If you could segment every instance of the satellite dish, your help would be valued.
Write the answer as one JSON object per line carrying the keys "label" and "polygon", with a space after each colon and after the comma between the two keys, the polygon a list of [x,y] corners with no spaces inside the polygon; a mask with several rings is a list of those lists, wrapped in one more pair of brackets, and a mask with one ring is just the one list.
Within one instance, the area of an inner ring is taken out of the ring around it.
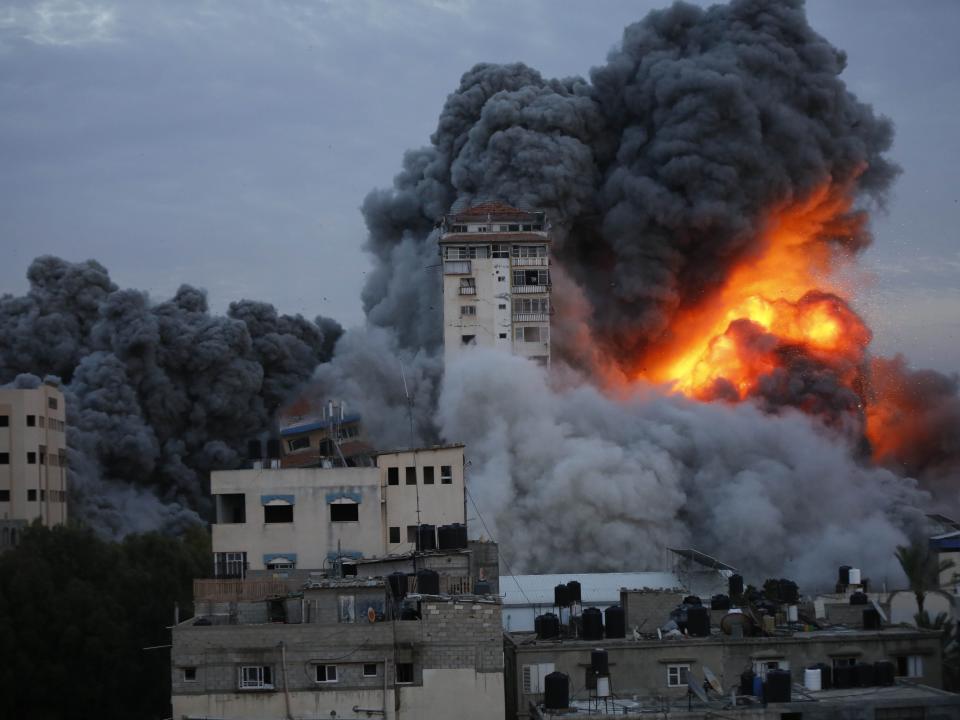
{"label": "satellite dish", "polygon": [[376,611],[372,606],[368,608],[367,613],[367,618],[370,623],[374,623],[376,620]]}
{"label": "satellite dish", "polygon": [[701,702],[708,703],[708,698],[703,688],[696,680],[691,669],[691,671],[687,671],[687,683],[689,692],[693,693]]}
{"label": "satellite dish", "polygon": [[705,665],[703,669],[705,679],[712,689],[719,694],[723,694],[722,686],[715,674]]}

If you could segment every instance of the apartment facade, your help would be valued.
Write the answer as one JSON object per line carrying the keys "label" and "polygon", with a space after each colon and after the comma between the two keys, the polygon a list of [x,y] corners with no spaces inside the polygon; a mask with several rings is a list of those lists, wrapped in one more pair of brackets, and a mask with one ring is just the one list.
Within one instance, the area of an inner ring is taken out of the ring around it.
{"label": "apartment facade", "polygon": [[67,506],[66,413],[63,393],[54,385],[46,383],[32,389],[0,388],[0,548],[16,545],[22,528],[36,520],[48,527],[67,522]]}
{"label": "apartment facade", "polygon": [[375,467],[255,468],[211,473],[211,488],[216,508],[216,521],[211,528],[216,577],[243,577],[248,571],[265,570],[324,569],[341,560],[368,558],[409,552],[415,548],[417,526],[438,527],[466,523],[462,443],[436,447],[399,450],[375,455]]}
{"label": "apartment facade", "polygon": [[550,363],[550,337],[551,289],[548,223],[544,212],[523,210],[498,202],[487,202],[453,211],[441,220],[440,248],[443,271],[443,315],[445,356],[447,361],[474,346],[502,349],[546,365]]}

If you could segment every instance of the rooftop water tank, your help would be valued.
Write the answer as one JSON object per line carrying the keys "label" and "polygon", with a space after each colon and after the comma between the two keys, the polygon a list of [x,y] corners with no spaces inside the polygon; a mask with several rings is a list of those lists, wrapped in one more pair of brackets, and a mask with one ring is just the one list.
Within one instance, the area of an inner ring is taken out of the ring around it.
{"label": "rooftop water tank", "polygon": [[416,536],[416,550],[420,552],[436,550],[436,529],[434,525],[426,524],[417,525]]}
{"label": "rooftop water tank", "polygon": [[850,585],[861,585],[861,573],[860,569],[856,568],[850,568],[848,575]]}
{"label": "rooftop water tank", "polygon": [[278,438],[269,438],[266,443],[267,451],[267,458],[272,459],[280,459],[280,442]]}
{"label": "rooftop water tank", "polygon": [[603,620],[601,611],[595,607],[589,607],[584,610],[582,616],[582,638],[585,640],[599,640],[603,639]]}
{"label": "rooftop water tank", "polygon": [[567,592],[570,603],[582,603],[582,591],[580,581],[572,580],[567,583]]}
{"label": "rooftop water tank", "polygon": [[687,609],[687,631],[688,635],[696,637],[706,637],[710,635],[710,614],[708,609],[702,606],[694,606]]}
{"label": "rooftop water tank", "polygon": [[880,661],[874,663],[874,677],[875,683],[879,686],[892,686],[895,682],[895,667],[893,663],[889,661]]}
{"label": "rooftop water tank", "polygon": [[566,584],[557,584],[554,589],[554,605],[559,608],[570,606],[570,599],[568,593],[568,589]]}
{"label": "rooftop water tank", "polygon": [[592,674],[599,676],[605,676],[609,674],[608,652],[600,647],[591,651],[590,669]]}
{"label": "rooftop water tank", "polygon": [[439,526],[437,530],[437,547],[442,550],[453,549],[463,549],[468,547],[467,530],[466,525],[459,523]]}
{"label": "rooftop water tank", "polygon": [[388,576],[388,580],[392,596],[395,599],[400,599],[407,595],[408,585],[407,574],[397,571],[392,573]]}
{"label": "rooftop water tank", "polygon": [[739,695],[753,695],[753,688],[755,673],[751,670],[746,670],[740,674]]}
{"label": "rooftop water tank", "polygon": [[875,685],[874,668],[874,664],[862,663],[857,663],[854,668],[856,683],[857,687],[871,687]]}
{"label": "rooftop water tank", "polygon": [[791,676],[788,670],[768,670],[763,690],[765,702],[772,703],[783,703],[791,701]]}
{"label": "rooftop water tank", "polygon": [[478,580],[474,586],[474,594],[477,595],[484,595],[484,596],[492,594],[492,586],[490,582],[486,580]]}
{"label": "rooftop water tank", "polygon": [[566,710],[569,706],[569,678],[566,674],[559,672],[552,672],[545,676],[544,691],[544,705],[547,710]]}
{"label": "rooftop water tank", "polygon": [[696,606],[702,606],[702,599],[698,596],[692,595],[684,598],[683,603],[687,605]]}
{"label": "rooftop water tank", "polygon": [[833,669],[833,687],[839,689],[848,689],[856,686],[857,680],[854,666],[844,665],[839,665]]}
{"label": "rooftop water tank", "polygon": [[251,461],[262,460],[262,445],[261,440],[255,439],[253,440],[249,440],[247,444],[247,458]]}
{"label": "rooftop water tank", "polygon": [[838,584],[845,586],[850,584],[850,580],[849,575],[851,569],[850,566],[843,565],[839,567],[838,574]]}
{"label": "rooftop water tank", "polygon": [[832,688],[832,666],[825,663],[817,663],[809,667],[820,669],[820,674],[821,688],[824,690],[828,690]]}
{"label": "rooftop water tank", "polygon": [[859,591],[852,594],[849,601],[850,605],[867,605],[869,601],[868,596],[864,593]]}
{"label": "rooftop water tank", "polygon": [[606,608],[604,612],[605,626],[605,633],[607,638],[625,638],[625,613],[622,607],[618,605],[613,605]]}
{"label": "rooftop water tank", "polygon": [[428,568],[424,568],[417,571],[416,576],[416,587],[418,593],[428,595],[440,595],[440,588],[439,575],[437,571]]}
{"label": "rooftop water tank", "polygon": [[882,626],[880,613],[875,607],[868,607],[862,611],[863,630],[879,630]]}
{"label": "rooftop water tank", "polygon": [[744,588],[743,577],[738,574],[732,574],[728,580],[728,593],[731,598],[737,598],[742,595]]}
{"label": "rooftop water tank", "polygon": [[718,594],[711,597],[711,610],[729,610],[731,607],[731,601],[729,596],[722,594]]}
{"label": "rooftop water tank", "polygon": [[804,670],[804,688],[809,691],[814,692],[818,692],[822,690],[822,681],[820,668],[816,667],[809,667]]}
{"label": "rooftop water tank", "polygon": [[558,617],[553,613],[546,613],[535,618],[535,629],[538,639],[552,639],[558,637],[560,625]]}

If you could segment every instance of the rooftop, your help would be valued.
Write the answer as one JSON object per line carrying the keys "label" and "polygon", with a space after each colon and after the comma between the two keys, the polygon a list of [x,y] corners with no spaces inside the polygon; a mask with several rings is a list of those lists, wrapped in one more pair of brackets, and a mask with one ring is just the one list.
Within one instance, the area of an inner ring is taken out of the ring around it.
{"label": "rooftop", "polygon": [[574,580],[581,584],[581,597],[584,604],[618,601],[620,589],[650,589],[661,590],[682,588],[682,584],[674,574],[669,572],[633,572],[625,573],[553,574],[501,576],[500,584],[505,606],[532,605],[552,606],[554,602],[554,587]]}
{"label": "rooftop", "polygon": [[385,455],[426,451],[432,451],[462,448],[466,447],[464,443],[450,443],[446,444],[442,444],[427,446],[400,448],[388,450],[378,451],[371,453],[374,457]]}
{"label": "rooftop", "polygon": [[494,217],[502,219],[512,218],[532,220],[543,213],[518,208],[498,200],[479,201],[468,207],[464,207],[467,203],[461,200],[454,204],[448,217],[452,221]]}

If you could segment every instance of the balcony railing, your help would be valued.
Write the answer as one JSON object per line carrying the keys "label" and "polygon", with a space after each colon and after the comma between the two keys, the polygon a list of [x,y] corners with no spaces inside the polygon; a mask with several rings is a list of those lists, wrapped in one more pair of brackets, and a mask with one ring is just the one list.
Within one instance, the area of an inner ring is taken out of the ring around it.
{"label": "balcony railing", "polygon": [[551,286],[549,285],[514,285],[511,289],[513,293],[520,294],[525,294],[546,293],[550,292]]}
{"label": "balcony railing", "polygon": [[545,267],[549,266],[549,257],[513,257],[511,263],[513,267]]}
{"label": "balcony railing", "polygon": [[250,602],[259,601],[275,595],[285,595],[288,590],[287,583],[279,580],[264,580],[226,579],[219,578],[215,579],[193,579],[194,601],[202,600],[220,602]]}
{"label": "balcony railing", "polygon": [[465,287],[461,286],[459,289],[459,295],[463,296],[466,295],[476,295],[476,287]]}
{"label": "balcony railing", "polygon": [[448,275],[471,274],[471,260],[448,260],[443,262],[444,270],[444,274]]}
{"label": "balcony railing", "polygon": [[513,313],[513,322],[545,322],[549,321],[549,313]]}

